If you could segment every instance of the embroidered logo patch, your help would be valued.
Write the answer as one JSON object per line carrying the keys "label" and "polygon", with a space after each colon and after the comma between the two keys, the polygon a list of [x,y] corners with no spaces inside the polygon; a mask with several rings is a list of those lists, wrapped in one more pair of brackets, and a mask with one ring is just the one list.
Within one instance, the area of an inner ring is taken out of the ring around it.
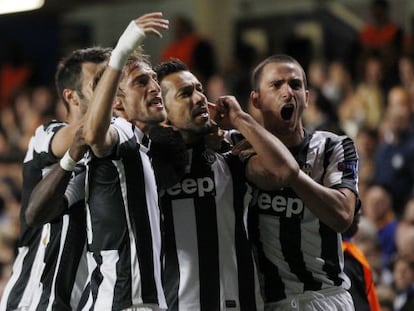
{"label": "embroidered logo patch", "polygon": [[349,161],[345,162],[339,162],[338,165],[338,170],[343,172],[345,174],[351,174],[353,178],[356,178],[357,172],[357,162],[355,161]]}

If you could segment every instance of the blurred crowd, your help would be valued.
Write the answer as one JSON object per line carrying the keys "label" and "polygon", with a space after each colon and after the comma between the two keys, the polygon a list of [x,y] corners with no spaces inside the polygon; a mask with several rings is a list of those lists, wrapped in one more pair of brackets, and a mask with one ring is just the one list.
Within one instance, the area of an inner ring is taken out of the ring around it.
{"label": "blurred crowd", "polygon": [[[379,299],[384,311],[397,310],[410,299],[414,301],[414,88],[414,48],[401,27],[388,19],[385,11],[388,7],[386,1],[374,1],[379,7],[372,7],[373,21],[367,24],[360,32],[359,54],[353,69],[340,60],[312,59],[306,73],[309,83],[309,105],[304,115],[306,128],[310,130],[327,130],[348,135],[354,139],[359,155],[359,190],[362,203],[361,219],[358,232],[352,239],[367,257],[372,269]],[[4,284],[8,279],[15,254],[19,227],[20,192],[22,187],[21,172],[27,144],[36,127],[52,119],[65,120],[63,104],[59,102],[52,85],[34,85],[28,82],[29,73],[11,64],[0,64],[1,81],[0,125],[0,296]],[[254,47],[239,45],[235,57],[228,67],[221,70],[217,66],[209,65],[204,73],[202,68],[196,69],[205,81],[208,98],[212,101],[220,95],[227,93],[234,94],[250,113],[258,115],[248,102],[250,70],[261,56],[254,53]],[[186,41],[187,48],[194,48],[192,41]],[[209,51],[209,57],[214,57],[213,52]],[[190,65],[197,66],[197,60]],[[196,31],[190,26],[190,32]],[[213,48],[215,41],[210,41]]]}

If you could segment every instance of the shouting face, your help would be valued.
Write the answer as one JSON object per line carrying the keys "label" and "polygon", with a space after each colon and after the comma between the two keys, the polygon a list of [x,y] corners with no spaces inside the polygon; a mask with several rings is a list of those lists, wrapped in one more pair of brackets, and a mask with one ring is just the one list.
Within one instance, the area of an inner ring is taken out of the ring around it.
{"label": "shouting face", "polygon": [[263,118],[264,126],[271,132],[277,136],[282,137],[302,137],[303,133],[302,121],[301,120],[304,109],[307,107],[309,94],[305,88],[305,84],[303,72],[301,68],[298,64],[291,62],[270,62],[263,67],[257,86],[256,90],[252,91],[251,96],[252,104],[261,111]]}

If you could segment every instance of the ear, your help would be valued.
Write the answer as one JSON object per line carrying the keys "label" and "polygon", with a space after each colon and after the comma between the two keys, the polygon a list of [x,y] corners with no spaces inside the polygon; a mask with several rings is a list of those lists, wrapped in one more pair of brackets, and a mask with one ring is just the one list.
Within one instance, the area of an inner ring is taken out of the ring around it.
{"label": "ear", "polygon": [[259,100],[260,96],[258,92],[254,90],[252,92],[251,90],[250,97],[250,101],[253,106],[258,109],[260,109],[260,104]]}
{"label": "ear", "polygon": [[113,104],[113,109],[116,110],[120,110],[124,111],[124,108],[122,99],[119,97],[115,97]]}
{"label": "ear", "polygon": [[75,90],[69,89],[64,89],[63,92],[63,96],[67,102],[71,105],[77,105],[79,104],[78,99],[78,97]]}
{"label": "ear", "polygon": [[309,90],[305,90],[305,107],[306,109],[309,105],[309,98],[310,100]]}

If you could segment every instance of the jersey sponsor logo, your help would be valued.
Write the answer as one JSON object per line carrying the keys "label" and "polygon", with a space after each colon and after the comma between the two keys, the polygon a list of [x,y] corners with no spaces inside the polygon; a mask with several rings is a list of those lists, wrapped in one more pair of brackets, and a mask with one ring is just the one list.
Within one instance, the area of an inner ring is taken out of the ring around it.
{"label": "jersey sponsor logo", "polygon": [[198,177],[199,178],[188,177],[184,177],[180,182],[166,190],[160,192],[160,196],[168,195],[175,198],[173,199],[190,198],[203,197],[212,196],[216,196],[216,191],[214,177],[212,174],[210,176]]}
{"label": "jersey sponsor logo", "polygon": [[357,174],[357,162],[355,161],[345,161],[343,162],[339,162],[337,166],[339,171],[341,171],[345,173],[352,174],[352,178],[356,178]]}
{"label": "jersey sponsor logo", "polygon": [[260,213],[274,215],[279,217],[292,218],[303,218],[304,208],[305,207],[303,202],[300,198],[296,197],[292,197],[283,195],[272,195],[268,193],[261,192],[257,195],[256,204]]}

